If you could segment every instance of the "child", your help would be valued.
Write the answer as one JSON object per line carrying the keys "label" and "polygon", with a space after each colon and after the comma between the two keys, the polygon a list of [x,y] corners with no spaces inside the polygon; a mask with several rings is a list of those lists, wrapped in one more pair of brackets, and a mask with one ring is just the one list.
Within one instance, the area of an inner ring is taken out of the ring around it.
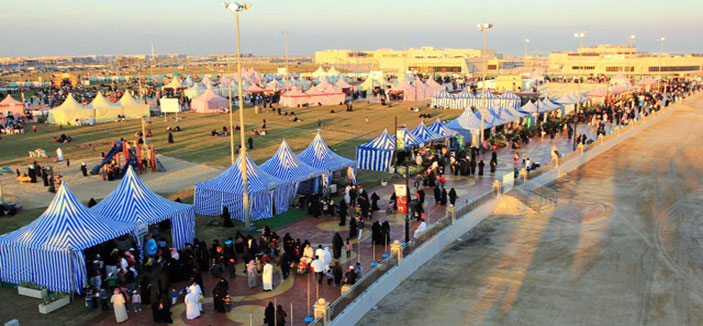
{"label": "child", "polygon": [[224,300],[225,307],[227,312],[230,312],[232,308],[231,309],[232,300],[230,296],[231,295],[226,295],[226,296]]}
{"label": "child", "polygon": [[172,305],[176,305],[178,296],[178,290],[177,292],[175,288],[172,288],[171,292],[170,292],[172,300]]}
{"label": "child", "polygon": [[108,301],[108,294],[105,283],[103,283],[101,288],[99,292],[101,304],[101,307],[102,311],[107,311],[109,310]]}
{"label": "child", "polygon": [[141,310],[141,303],[142,303],[140,294],[139,294],[138,290],[134,290],[133,292],[132,299],[133,308],[135,312],[140,312]]}
{"label": "child", "polygon": [[86,311],[87,313],[91,312],[94,308],[94,294],[92,288],[88,287],[86,287],[85,294],[85,303]]}
{"label": "child", "polygon": [[352,246],[350,243],[349,237],[346,241],[345,247],[346,253],[346,257],[349,258],[350,258],[351,254]]}

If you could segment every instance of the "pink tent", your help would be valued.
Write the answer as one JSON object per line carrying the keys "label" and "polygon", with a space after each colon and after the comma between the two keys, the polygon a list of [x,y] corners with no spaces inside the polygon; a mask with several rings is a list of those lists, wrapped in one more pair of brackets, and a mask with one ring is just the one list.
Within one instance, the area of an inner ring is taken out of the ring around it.
{"label": "pink tent", "polygon": [[191,107],[195,112],[204,113],[214,113],[218,112],[222,109],[229,109],[229,101],[226,99],[216,94],[212,89],[208,88],[203,94],[192,99],[191,103]]}
{"label": "pink tent", "polygon": [[643,79],[637,82],[636,83],[637,86],[644,87],[656,84],[658,82],[649,76],[645,76]]}
{"label": "pink tent", "polygon": [[417,100],[417,96],[423,96],[418,93],[416,97],[416,88],[408,83],[407,79],[402,79],[397,85],[390,90],[391,93],[403,93],[403,101],[413,101]]}
{"label": "pink tent", "polygon": [[352,88],[352,85],[351,85],[344,80],[345,79],[340,77],[335,84],[336,87],[340,89],[343,89]]}
{"label": "pink tent", "polygon": [[434,80],[434,78],[429,78],[427,82],[426,83],[427,87],[427,91],[430,94],[426,94],[426,97],[431,97],[437,94],[441,91],[446,89],[446,87],[441,85]]}
{"label": "pink tent", "polygon": [[270,82],[269,82],[266,87],[266,90],[273,92],[274,92],[278,91],[279,87],[278,82],[274,80]]}
{"label": "pink tent", "polygon": [[314,91],[308,90],[307,94],[308,98],[307,99],[308,103],[312,106],[316,106],[320,104],[325,105],[338,105],[344,102],[346,96],[342,91],[334,92],[324,92]]}
{"label": "pink tent", "polygon": [[17,115],[24,116],[24,107],[23,103],[18,101],[13,98],[8,94],[4,100],[0,101],[0,110],[3,114],[7,111],[12,112],[15,116]]}
{"label": "pink tent", "polygon": [[308,103],[309,96],[304,93],[300,90],[296,88],[294,88],[281,95],[279,103],[283,106],[288,107],[296,107],[303,104]]}
{"label": "pink tent", "polygon": [[255,84],[252,84],[250,87],[245,90],[245,92],[250,93],[261,93],[266,92],[266,90],[260,87]]}
{"label": "pink tent", "polygon": [[429,94],[429,90],[427,85],[419,78],[416,77],[415,81],[411,84],[416,88],[417,97],[418,99],[423,98],[427,98],[431,97],[431,94]]}
{"label": "pink tent", "polygon": [[604,87],[599,87],[585,95],[589,97],[589,98],[598,97],[605,97],[608,93],[608,89]]}

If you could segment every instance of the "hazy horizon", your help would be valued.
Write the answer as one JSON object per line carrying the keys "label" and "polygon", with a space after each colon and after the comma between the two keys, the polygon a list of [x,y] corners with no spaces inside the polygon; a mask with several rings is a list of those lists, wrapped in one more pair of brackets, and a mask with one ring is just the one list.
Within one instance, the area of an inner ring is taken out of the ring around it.
{"label": "hazy horizon", "polygon": [[[328,49],[354,49],[403,48],[402,34],[407,34],[407,47],[433,46],[444,48],[481,48],[481,35],[476,28],[478,22],[492,22],[496,27],[489,31],[488,46],[505,55],[515,56],[524,54],[524,39],[530,38],[529,49],[531,54],[546,54],[552,51],[577,49],[578,41],[572,33],[585,30],[584,46],[603,44],[627,44],[627,36],[636,35],[635,47],[644,52],[659,52],[658,38],[665,37],[664,51],[671,53],[703,53],[703,41],[695,36],[703,24],[695,15],[703,6],[702,1],[682,0],[665,2],[646,0],[607,1],[599,0],[577,4],[556,0],[545,0],[532,3],[514,0],[495,2],[446,1],[435,3],[414,0],[360,1],[349,3],[310,0],[300,3],[278,0],[263,2],[250,0],[254,7],[241,15],[242,52],[262,56],[280,56],[284,54],[283,30],[289,30],[289,56],[311,56],[316,51]],[[81,55],[150,54],[150,41],[154,42],[155,54],[180,53],[190,55],[204,55],[216,53],[232,53],[235,47],[233,14],[224,9],[220,1],[154,0],[146,2],[131,0],[116,2],[76,0],[61,3],[44,0],[20,1],[4,4],[0,17],[0,28],[8,32],[3,35],[4,46],[0,50],[0,57]]]}

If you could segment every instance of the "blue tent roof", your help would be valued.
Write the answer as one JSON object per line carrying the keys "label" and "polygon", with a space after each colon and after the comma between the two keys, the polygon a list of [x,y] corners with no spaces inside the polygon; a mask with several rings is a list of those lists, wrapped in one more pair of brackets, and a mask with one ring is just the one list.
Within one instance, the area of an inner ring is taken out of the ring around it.
{"label": "blue tent roof", "polygon": [[382,134],[376,138],[364,144],[357,146],[364,148],[382,150],[395,150],[396,144],[395,137],[387,132],[385,128]]}
{"label": "blue tent roof", "polygon": [[284,139],[275,154],[267,161],[260,166],[261,169],[271,175],[285,181],[294,182],[298,182],[310,179],[325,173],[325,171],[312,167],[299,159],[293,152],[287,143],[285,139]]}
{"label": "blue tent roof", "polygon": [[464,88],[459,94],[455,95],[456,98],[466,98],[471,99],[469,98],[473,98],[477,97],[473,95],[468,88]]}
{"label": "blue tent roof", "polygon": [[395,137],[384,130],[380,136],[364,144],[357,146],[356,158],[357,162],[357,168],[375,171],[388,171],[396,145]]}
{"label": "blue tent roof", "polygon": [[113,220],[130,224],[134,227],[140,224],[154,224],[170,218],[172,222],[173,243],[176,248],[180,249],[188,242],[192,242],[194,235],[194,213],[192,205],[183,204],[171,201],[151,191],[138,177],[130,165],[125,175],[118,186],[102,201],[90,209],[92,213],[109,218]]}
{"label": "blue tent roof", "polygon": [[499,96],[502,99],[511,99],[515,100],[520,99],[515,93],[509,90],[503,94]]}
{"label": "blue tent roof", "polygon": [[435,133],[445,137],[451,137],[456,135],[457,133],[454,131],[448,128],[437,119],[433,124],[427,128]]}
{"label": "blue tent roof", "polygon": [[[471,109],[465,109],[463,113],[460,116],[446,124],[446,127],[457,130],[481,130],[481,121]],[[490,128],[491,124],[486,121],[484,121],[485,128]]]}
{"label": "blue tent roof", "polygon": [[355,166],[355,162],[351,160],[342,157],[331,150],[323,140],[319,132],[318,132],[313,140],[307,148],[297,156],[301,161],[315,168],[327,171],[335,171],[347,167],[351,167]]}
{"label": "blue tent roof", "polygon": [[421,121],[419,125],[413,130],[410,132],[414,135],[425,142],[430,142],[443,140],[445,137],[434,132],[430,130],[425,126],[423,121]]}
{"label": "blue tent roof", "polygon": [[540,111],[538,106],[532,102],[530,101],[524,105],[520,108],[521,111],[529,113],[535,113]]}
{"label": "blue tent roof", "polygon": [[29,224],[13,232],[0,236],[0,243],[39,249],[55,251],[64,250],[82,250],[92,246],[115,238],[130,232],[133,228],[128,224],[111,220],[97,215],[87,209],[68,188],[65,182],[63,183],[45,212]]}
{"label": "blue tent roof", "polygon": [[129,233],[134,228],[130,225],[98,216],[89,211],[73,194],[64,182],[47,209],[41,216],[29,224],[13,232],[0,236],[0,267],[0,280],[13,283],[31,282],[55,291],[71,292],[75,291],[81,293],[87,281],[85,259],[82,250]]}
{"label": "blue tent roof", "polygon": [[[241,172],[241,164],[242,154],[240,153],[235,163],[222,173],[216,177],[212,179],[196,185],[198,189],[210,190],[229,193],[243,193],[242,177]],[[248,192],[251,193],[269,190],[287,182],[272,176],[265,172],[255,164],[246,152],[246,161],[248,188]]]}
{"label": "blue tent roof", "polygon": [[403,136],[404,141],[405,139],[405,148],[418,147],[423,145],[424,141],[410,132],[406,127],[403,127],[398,130]]}

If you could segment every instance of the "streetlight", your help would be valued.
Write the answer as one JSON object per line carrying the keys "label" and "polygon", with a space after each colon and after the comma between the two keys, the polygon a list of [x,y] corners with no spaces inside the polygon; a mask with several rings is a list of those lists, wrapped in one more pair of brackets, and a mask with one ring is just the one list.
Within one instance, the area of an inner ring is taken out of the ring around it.
{"label": "streetlight", "polygon": [[[663,51],[664,47],[665,37],[661,37],[657,40],[660,44],[659,61],[659,87],[661,90],[662,76],[662,63]],[[666,88],[663,90],[666,91]]]}
{"label": "streetlight", "polygon": [[285,62],[286,72],[286,77],[287,77],[289,73],[288,68],[289,70],[288,47],[288,40],[289,32],[286,30],[285,30],[281,33],[284,35],[285,39],[285,56],[286,64]]}
{"label": "streetlight", "polygon": [[583,46],[583,37],[588,33],[585,31],[580,32],[574,33],[574,37],[579,38],[579,48],[580,50]]}
{"label": "streetlight", "polygon": [[[246,165],[247,161],[244,128],[242,76],[240,46],[239,12],[245,11],[251,8],[252,5],[247,3],[243,4],[226,2],[223,3],[224,8],[234,13],[235,17],[236,31],[236,42],[238,80],[238,91],[240,130],[241,161],[240,168],[242,177],[243,199],[243,203],[245,223],[245,229],[251,229],[251,224],[249,206],[248,179]],[[232,109],[230,109],[230,131],[231,155],[232,165],[234,162],[234,145],[233,126]],[[230,86],[230,103],[231,101],[231,88]]]}
{"label": "streetlight", "polygon": [[579,65],[577,75],[578,79],[577,86],[577,99],[578,97],[577,103],[576,114],[578,119],[579,112],[581,108],[581,95],[580,91],[581,79],[581,72],[583,69],[582,58],[582,54],[580,51],[583,46],[583,37],[588,33],[585,31],[581,31],[583,32],[574,33],[574,37],[579,38],[579,45],[577,53],[579,57],[578,61]]}
{"label": "streetlight", "polygon": [[526,58],[528,55],[528,47],[530,40],[531,39],[526,39],[524,40],[525,46],[525,53],[524,57]]}
{"label": "streetlight", "polygon": [[479,134],[479,146],[481,149],[484,138],[485,126],[485,114],[487,110],[487,99],[485,95],[486,87],[486,53],[487,33],[488,29],[492,29],[494,25],[489,23],[484,23],[482,24],[477,24],[479,31],[483,33],[483,39],[482,62],[482,96],[481,119],[481,130]]}

